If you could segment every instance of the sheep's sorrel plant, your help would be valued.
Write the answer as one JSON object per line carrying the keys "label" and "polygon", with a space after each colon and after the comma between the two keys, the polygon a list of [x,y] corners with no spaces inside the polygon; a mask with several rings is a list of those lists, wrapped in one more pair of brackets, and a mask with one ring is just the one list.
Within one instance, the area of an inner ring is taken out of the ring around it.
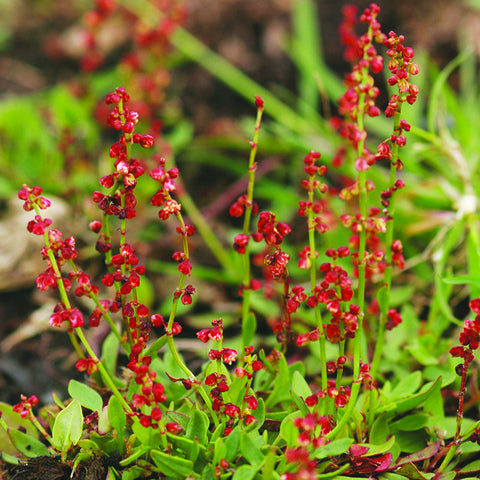
{"label": "sheep's sorrel plant", "polygon": [[[48,321],[52,327],[65,327],[78,358],[76,369],[86,374],[87,382],[70,381],[65,402],[54,394],[54,404],[36,414],[37,396],[22,396],[18,405],[0,405],[0,446],[6,474],[16,465],[12,478],[32,478],[31,469],[59,467],[50,478],[107,479],[165,478],[170,479],[308,479],[361,478],[449,480],[479,478],[480,420],[464,417],[473,402],[465,395],[480,338],[480,299],[471,299],[468,305],[477,318],[465,321],[458,343],[444,357],[461,360],[451,365],[459,381],[425,377],[419,369],[399,378],[381,364],[393,332],[402,331],[404,338],[422,334],[402,322],[402,312],[391,305],[392,279],[404,266],[403,248],[395,233],[395,203],[404,186],[400,171],[409,159],[399,159],[410,126],[402,117],[402,110],[417,101],[418,88],[410,81],[418,72],[413,50],[404,45],[404,37],[395,33],[383,34],[377,18],[380,8],[373,3],[359,16],[367,31],[359,37],[354,34],[355,9],[347,8],[341,32],[353,70],[346,78],[346,92],[339,102],[339,117],[334,123],[345,143],[335,162],[352,162],[355,176],[338,187],[333,167],[320,164],[321,154],[312,150],[304,159],[297,218],[287,224],[270,211],[259,211],[254,194],[259,138],[264,102],[256,96],[257,117],[250,151],[247,191],[230,206],[230,216],[243,218],[243,228],[234,238],[233,249],[239,254],[242,281],[238,291],[240,339],[224,337],[223,319],[215,318],[196,333],[197,340],[208,345],[206,359],[191,366],[182,357],[177,339],[182,330],[181,305],[190,305],[196,292],[192,279],[191,239],[196,227],[186,222],[177,191],[178,169],[154,153],[149,175],[159,186],[151,201],[161,221],[174,223],[180,249],[171,254],[179,272],[168,312],[154,313],[141,301],[140,287],[147,270],[141,263],[130,236],[136,212],[136,189],[141,187],[148,163],[135,158],[139,150],[153,147],[154,137],[135,132],[140,116],[130,108],[128,93],[121,87],[105,97],[111,108],[107,123],[119,132],[120,137],[110,148],[113,170],[99,180],[103,190],[92,193],[102,217],[89,225],[97,235],[96,250],[104,256],[106,270],[97,286],[79,266],[75,239],[63,235],[42,212],[51,205],[40,187],[23,186],[18,195],[34,216],[27,226],[28,231],[44,238],[43,256],[46,267],[36,280],[39,290],[55,290],[60,299]],[[392,125],[392,133],[371,152],[365,118],[380,116],[374,76],[384,70],[383,46],[387,60],[388,84],[394,90],[384,112]],[[258,338],[254,303],[256,295],[278,300],[280,316],[273,323],[273,340]],[[297,252],[288,242],[294,228],[307,235]],[[100,326],[105,326],[102,346],[97,352],[89,334]],[[386,178],[387,188],[380,192],[373,179]]]}

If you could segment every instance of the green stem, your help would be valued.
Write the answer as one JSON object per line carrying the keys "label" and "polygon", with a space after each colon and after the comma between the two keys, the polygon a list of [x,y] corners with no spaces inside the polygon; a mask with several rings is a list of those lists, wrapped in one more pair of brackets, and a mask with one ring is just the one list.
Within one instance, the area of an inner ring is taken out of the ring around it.
{"label": "green stem", "polygon": [[[117,398],[120,402],[124,409],[127,413],[132,414],[133,412],[131,408],[125,400],[113,381],[110,375],[103,365],[103,364],[97,356],[91,347],[82,330],[79,327],[76,332],[82,344],[89,355],[95,362],[105,384],[112,392]],[[134,416],[133,418],[138,421],[138,418]]]}
{"label": "green stem", "polygon": [[[253,206],[253,195],[255,180],[256,165],[255,160],[257,149],[259,134],[261,126],[261,120],[263,112],[263,106],[257,108],[257,112],[254,135],[250,150],[248,170],[247,202],[245,208],[245,212],[243,226],[243,235],[249,235],[250,231],[250,225]],[[251,277],[250,254],[250,246],[247,242],[243,256],[243,264],[244,272],[243,281],[242,314],[242,332],[246,327],[250,311],[251,289],[250,291]],[[245,347],[249,345],[242,345]]]}
{"label": "green stem", "polygon": [[[361,350],[363,335],[363,327],[365,303],[366,275],[365,257],[366,249],[366,231],[364,222],[363,227],[359,233],[358,270],[357,304],[359,308],[358,320],[358,324],[354,339],[353,372],[353,382],[351,390],[349,402],[342,417],[336,426],[327,437],[332,439],[350,418],[356,403],[361,384],[359,380]],[[358,175],[359,193],[359,209],[361,218],[365,221],[367,217],[367,199],[368,195],[366,183],[367,178],[366,171],[360,170]],[[364,124],[364,119],[365,93],[359,93],[358,112],[356,121],[358,130],[365,133]],[[360,157],[364,155],[364,150],[365,136],[363,135],[358,143],[357,148],[357,156]],[[362,72],[364,79],[368,74],[368,67],[363,67]],[[369,27],[369,33],[371,36],[371,30]]]}
{"label": "green stem", "polygon": [[[319,332],[319,336],[318,341],[320,358],[321,374],[321,383],[322,391],[326,392],[328,379],[327,375],[326,346],[325,331],[320,307],[317,303],[314,308],[315,322]],[[317,280],[316,273],[316,259],[317,255],[315,237],[314,213],[312,208],[308,208],[308,233],[310,253],[310,259],[311,263],[310,268],[310,288],[313,296]],[[308,199],[311,205],[313,205],[314,199],[314,176],[310,176],[309,183]]]}
{"label": "green stem", "polygon": [[[389,186],[392,191],[387,210],[385,249],[385,263],[384,284],[386,301],[382,302],[381,307],[381,313],[372,363],[370,372],[374,380],[376,378],[381,358],[383,352],[390,299],[393,266],[392,263],[392,249],[394,228],[395,208],[395,193],[393,189],[396,179],[397,168],[399,160],[399,147],[395,142],[392,147],[392,158],[390,168]],[[394,116],[394,132],[400,131],[400,119],[402,102],[399,102],[399,106]]]}
{"label": "green stem", "polygon": [[[167,343],[170,351],[176,363],[187,376],[190,379],[196,381],[196,377],[184,363],[177,350],[172,333],[172,328],[176,313],[180,297],[174,297],[169,317],[166,328]],[[200,382],[197,381],[197,388],[206,405],[210,412],[216,426],[219,424],[218,418],[215,411],[212,408],[211,400]],[[187,235],[183,234],[182,238],[184,254],[184,259],[189,260],[189,251]],[[185,224],[181,212],[176,212],[175,215],[183,231],[185,228]],[[181,291],[185,283],[186,276],[182,274],[179,280],[176,291]],[[167,198],[171,198],[167,191]]]}
{"label": "green stem", "polygon": [[[48,231],[45,231],[44,235],[45,243],[51,265],[55,273],[57,285],[62,302],[66,309],[71,309],[71,305],[65,288],[60,270],[58,266],[57,260],[50,247],[50,241],[48,235]],[[74,332],[72,331],[68,331],[69,338],[79,358],[85,358]]]}

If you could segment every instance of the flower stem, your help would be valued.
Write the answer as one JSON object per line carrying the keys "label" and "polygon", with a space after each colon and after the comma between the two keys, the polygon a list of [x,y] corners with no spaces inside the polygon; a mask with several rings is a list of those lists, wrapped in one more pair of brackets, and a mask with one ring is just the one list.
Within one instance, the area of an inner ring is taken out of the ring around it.
{"label": "flower stem", "polygon": [[[248,176],[247,199],[243,224],[243,235],[249,235],[251,218],[253,206],[253,195],[255,180],[256,164],[255,160],[257,149],[263,111],[263,105],[257,108],[254,136],[251,145],[248,168]],[[246,328],[250,311],[251,288],[250,249],[248,242],[245,247],[245,251],[243,255],[243,281],[242,314],[242,330]],[[242,345],[245,347],[249,345]]]}

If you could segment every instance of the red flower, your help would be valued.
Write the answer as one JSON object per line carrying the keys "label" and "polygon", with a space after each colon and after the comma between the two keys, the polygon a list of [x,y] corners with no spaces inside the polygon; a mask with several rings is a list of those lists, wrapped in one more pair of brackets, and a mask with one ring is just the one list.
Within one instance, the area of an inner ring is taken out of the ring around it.
{"label": "red flower", "polygon": [[93,358],[89,357],[88,358],[79,360],[75,365],[76,369],[81,372],[85,371],[88,375],[90,375],[97,370],[97,366],[96,362]]}

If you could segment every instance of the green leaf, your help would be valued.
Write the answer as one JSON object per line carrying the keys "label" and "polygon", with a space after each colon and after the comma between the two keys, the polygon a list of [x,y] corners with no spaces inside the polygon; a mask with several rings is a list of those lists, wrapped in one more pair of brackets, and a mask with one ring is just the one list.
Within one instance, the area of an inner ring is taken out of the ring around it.
{"label": "green leaf", "polygon": [[248,431],[258,430],[263,424],[265,420],[266,412],[265,408],[265,404],[262,398],[258,398],[257,401],[257,409],[253,411],[252,412],[252,413],[256,420],[257,421],[248,426]]}
{"label": "green leaf", "polygon": [[118,398],[112,395],[108,403],[108,414],[111,426],[118,432],[119,439],[123,439],[123,434],[126,424],[126,415],[124,410]]}
{"label": "green leaf", "polygon": [[388,417],[388,413],[383,413],[375,419],[370,432],[370,442],[375,444],[379,444],[385,442],[390,434]]}
{"label": "green leaf", "polygon": [[310,387],[306,381],[304,376],[300,374],[297,370],[293,372],[292,379],[291,387],[292,391],[305,400],[309,396],[313,394]]}
{"label": "green leaf", "polygon": [[403,475],[409,479],[414,480],[429,480],[430,476],[424,476],[418,469],[414,464],[410,463],[407,464],[402,466],[395,472],[402,475]]}
{"label": "green leaf", "polygon": [[478,455],[480,451],[480,445],[474,442],[466,441],[461,444],[458,450],[458,454],[466,454],[475,453]]}
{"label": "green leaf", "polygon": [[22,453],[27,457],[35,457],[44,455],[48,456],[50,453],[47,447],[41,442],[37,439],[18,430],[14,429],[9,429],[8,434],[14,446]]}
{"label": "green leaf", "polygon": [[290,371],[287,363],[283,355],[281,355],[277,362],[278,370],[275,381],[273,389],[268,398],[266,399],[265,404],[267,408],[284,401],[290,401],[290,394],[289,394],[291,382],[290,381]]}
{"label": "green leaf", "polygon": [[454,480],[456,476],[456,472],[454,471],[450,471],[448,472],[444,472],[437,476],[436,479],[437,480]]}
{"label": "green leaf", "polygon": [[392,399],[401,398],[409,395],[415,392],[420,387],[421,383],[421,371],[415,371],[400,380],[400,382],[396,385],[392,391],[389,396]]}
{"label": "green leaf", "polygon": [[226,437],[225,442],[227,453],[226,460],[231,461],[236,458],[237,454],[240,444],[240,430],[238,427],[233,429],[231,433]]}
{"label": "green leaf", "polygon": [[427,366],[436,365],[439,363],[439,359],[437,355],[436,356],[430,347],[429,349],[424,337],[420,339],[415,338],[412,344],[405,347],[416,360],[423,365]]}
{"label": "green leaf", "polygon": [[214,447],[214,451],[213,464],[216,465],[219,463],[222,458],[226,458],[227,453],[227,449],[224,441],[222,438],[218,438],[215,442]]}
{"label": "green leaf", "polygon": [[480,459],[478,459],[462,467],[459,471],[459,473],[473,473],[480,472]]}
{"label": "green leaf", "polygon": [[195,452],[197,456],[200,454],[204,455],[206,451],[206,446],[196,441],[189,439],[184,436],[180,436],[167,433],[167,436],[174,446],[178,449],[188,453],[195,449],[197,449]]}
{"label": "green leaf", "polygon": [[216,478],[214,474],[214,469],[213,465],[206,465],[202,472],[202,480],[216,480],[217,476]]}
{"label": "green leaf", "polygon": [[243,346],[247,346],[251,345],[253,339],[256,331],[257,325],[256,317],[254,313],[250,312],[245,321],[245,325],[242,325],[242,336]]}
{"label": "green leaf", "polygon": [[83,428],[83,416],[80,402],[75,398],[69,405],[56,416],[52,432],[52,445],[63,453],[66,453],[72,446],[77,444],[81,437]]}
{"label": "green leaf", "polygon": [[165,453],[156,449],[152,449],[150,452],[151,458],[160,470],[162,474],[175,479],[179,479],[183,480],[188,477],[193,473],[193,462],[190,460]]}
{"label": "green leaf", "polygon": [[296,446],[297,436],[298,438],[298,432],[297,428],[293,425],[293,420],[298,417],[301,416],[301,412],[295,411],[286,416],[282,421],[280,427],[280,435],[286,442],[288,447]]}
{"label": "green leaf", "polygon": [[420,405],[428,398],[441,388],[441,379],[440,377],[434,382],[426,383],[419,393],[412,395],[408,396],[404,399],[390,402],[382,406],[377,409],[377,414],[385,411],[392,411],[397,413],[401,413],[412,410]]}
{"label": "green leaf", "polygon": [[385,442],[381,444],[377,445],[365,443],[358,444],[369,448],[368,452],[367,452],[362,456],[367,457],[384,454],[390,450],[394,445],[397,437],[393,436]]}
{"label": "green leaf", "polygon": [[325,445],[320,447],[315,453],[315,458],[320,459],[326,458],[330,456],[337,456],[345,453],[353,442],[353,439],[349,438],[342,438],[333,441]]}
{"label": "green leaf", "polygon": [[[445,417],[444,425],[445,429],[442,433],[446,438],[453,438],[455,434],[457,426],[457,419],[455,415],[450,417]],[[464,435],[466,431],[476,425],[476,421],[466,417],[462,419],[461,430],[461,435]],[[459,447],[461,448],[464,446],[462,445]]]}
{"label": "green leaf", "polygon": [[412,431],[400,431],[396,433],[396,437],[397,443],[400,447],[401,451],[410,454],[417,452],[423,449],[427,446],[427,442],[429,441],[429,437],[425,429],[420,430]]}
{"label": "green leaf", "polygon": [[[235,376],[234,377],[228,391],[223,394],[225,399],[235,404],[239,404],[243,401],[243,397],[245,394],[245,387],[248,380],[246,376],[239,378]],[[213,361],[210,365],[212,366],[213,371],[216,367]],[[225,371],[224,374],[228,376],[228,371]],[[207,369],[208,374],[209,373]]]}
{"label": "green leaf", "polygon": [[401,458],[397,459],[395,466],[396,467],[410,463],[414,463],[418,462],[423,461],[435,455],[438,451],[441,445],[441,441],[438,441],[429,445],[423,449],[413,453],[414,454]]}
{"label": "green leaf", "polygon": [[459,276],[449,277],[445,277],[441,279],[444,283],[456,285],[473,285],[480,288],[480,277],[478,276],[462,275],[457,275]]}
{"label": "green leaf", "polygon": [[183,430],[186,430],[188,426],[189,420],[190,422],[190,417],[182,413],[177,412],[175,411],[169,410],[166,412],[166,416],[170,422],[171,421],[178,423],[181,426]]}
{"label": "green leaf", "polygon": [[295,403],[297,407],[303,416],[307,415],[309,412],[309,410],[304,401],[302,397],[301,397],[292,389],[290,392],[291,396]]}
{"label": "green leaf", "polygon": [[102,360],[106,369],[112,374],[116,371],[118,352],[119,342],[117,338],[113,332],[110,332],[105,339],[102,344]]}
{"label": "green leaf", "polygon": [[80,404],[84,407],[90,410],[100,412],[103,407],[103,402],[102,398],[100,394],[87,385],[83,383],[79,382],[75,380],[70,380],[68,387],[68,392],[72,398],[77,399]]}
{"label": "green leaf", "polygon": [[[253,466],[259,468],[265,460],[265,456],[258,445],[253,439],[250,433],[242,432],[240,439],[240,449],[241,453],[246,460]],[[259,439],[258,434],[255,431],[255,433]]]}
{"label": "green leaf", "polygon": [[381,480],[403,480],[407,479],[408,480],[408,478],[403,475],[400,475],[396,473],[388,472],[383,474],[379,477],[380,479]]}
{"label": "green leaf", "polygon": [[414,431],[418,430],[422,428],[427,424],[429,419],[429,415],[425,414],[412,414],[390,424],[390,431],[393,433],[400,431]]}
{"label": "green leaf", "polygon": [[[12,406],[2,402],[0,402],[0,416],[10,428],[10,431],[20,429],[25,433],[31,437],[38,438],[38,431],[29,420],[21,417],[20,413],[14,411]],[[4,428],[0,428],[0,450],[2,453],[14,455],[19,453],[17,448],[13,445],[7,432]]]}
{"label": "green leaf", "polygon": [[122,471],[122,475],[121,480],[136,480],[134,479],[141,478],[145,473],[145,469],[137,466],[134,466]]}
{"label": "green leaf", "polygon": [[136,434],[137,438],[142,444],[151,448],[157,448],[161,443],[161,435],[158,431],[151,428],[147,428],[143,426],[137,422],[132,423],[132,431]]}
{"label": "green leaf", "polygon": [[186,433],[186,437],[192,440],[195,440],[199,443],[203,445],[206,443],[207,437],[207,433],[209,422],[207,415],[195,408],[191,417],[187,427]]}
{"label": "green leaf", "polygon": [[98,413],[98,432],[102,435],[104,435],[108,433],[112,430],[112,425],[111,425],[107,406],[106,406],[99,412]]}
{"label": "green leaf", "polygon": [[242,465],[238,468],[237,468],[233,476],[232,480],[252,480],[256,474],[257,470],[251,466],[247,465]]}

